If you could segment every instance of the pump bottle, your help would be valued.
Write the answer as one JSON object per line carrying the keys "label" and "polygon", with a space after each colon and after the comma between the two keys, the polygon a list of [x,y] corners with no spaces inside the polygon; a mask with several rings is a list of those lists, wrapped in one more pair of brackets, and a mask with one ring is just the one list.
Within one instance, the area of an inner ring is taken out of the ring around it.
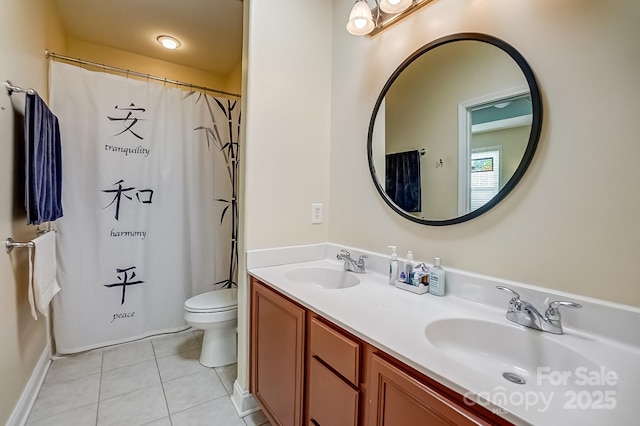
{"label": "pump bottle", "polygon": [[429,293],[438,296],[444,296],[445,292],[445,270],[441,266],[441,260],[438,256],[434,260],[434,266],[430,268],[429,277]]}
{"label": "pump bottle", "polygon": [[395,246],[386,246],[392,250],[389,267],[389,285],[395,285],[395,281],[398,279],[399,269],[397,253],[396,251],[397,247]]}

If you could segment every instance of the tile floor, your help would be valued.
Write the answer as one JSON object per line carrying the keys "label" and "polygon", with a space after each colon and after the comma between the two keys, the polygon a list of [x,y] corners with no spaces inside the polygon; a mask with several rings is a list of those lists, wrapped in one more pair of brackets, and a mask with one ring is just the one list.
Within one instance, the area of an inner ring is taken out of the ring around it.
{"label": "tile floor", "polygon": [[27,426],[82,426],[125,425],[182,426],[212,425],[219,426],[271,426],[260,410],[243,418],[239,417],[230,399],[236,374],[236,364],[215,369],[203,367],[198,361],[202,336],[202,331],[187,331],[161,336],[54,360],[51,365],[27,422]]}

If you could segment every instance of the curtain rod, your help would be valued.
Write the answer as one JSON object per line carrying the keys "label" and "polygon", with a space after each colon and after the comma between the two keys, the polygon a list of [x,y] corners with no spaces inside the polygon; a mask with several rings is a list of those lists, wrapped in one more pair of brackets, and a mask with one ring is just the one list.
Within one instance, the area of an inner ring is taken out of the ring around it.
{"label": "curtain rod", "polygon": [[167,83],[187,87],[204,91],[212,92],[239,98],[242,96],[241,95],[233,93],[201,86],[193,85],[189,83],[182,82],[175,80],[171,80],[164,78],[142,73],[121,68],[115,67],[93,62],[61,55],[45,50],[45,56],[48,58],[58,59],[70,62],[97,67],[102,69],[135,76]]}

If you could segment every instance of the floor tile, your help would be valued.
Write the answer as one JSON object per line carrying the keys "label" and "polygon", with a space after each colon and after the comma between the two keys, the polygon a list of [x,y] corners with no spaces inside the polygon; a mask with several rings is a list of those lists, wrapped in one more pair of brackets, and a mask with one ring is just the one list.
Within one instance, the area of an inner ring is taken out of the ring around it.
{"label": "floor tile", "polygon": [[203,338],[204,330],[202,330],[192,329],[192,331],[197,340],[200,344],[202,344]]}
{"label": "floor tile", "polygon": [[52,383],[65,381],[94,374],[100,373],[102,366],[102,351],[95,351],[76,355],[72,355],[53,360],[46,376],[45,382]]}
{"label": "floor tile", "polygon": [[147,423],[142,426],[172,426],[171,422],[170,417],[164,417],[164,418]]}
{"label": "floor tile", "polygon": [[28,426],[140,425],[155,426],[189,425],[254,426],[269,425],[263,414],[256,413],[240,419],[230,399],[237,374],[237,364],[212,369],[202,366],[199,362],[200,349],[203,334],[201,330],[188,330],[183,332],[135,342],[57,359],[52,363],[29,418]]}
{"label": "floor tile", "polygon": [[67,426],[71,425],[76,426],[96,426],[97,410],[98,403],[94,403],[89,405],[74,409],[55,415],[46,417],[36,421],[27,423],[27,426]]}
{"label": "floor tile", "polygon": [[189,375],[210,370],[209,368],[203,366],[199,363],[200,349],[194,350],[160,358],[157,359],[158,367],[162,381],[165,382]]}
{"label": "floor tile", "polygon": [[245,426],[245,424],[239,417],[229,397],[224,396],[180,412],[171,415],[171,418],[173,426],[209,426],[213,425],[236,426]]}
{"label": "floor tile", "polygon": [[237,365],[236,363],[226,366],[213,368],[218,375],[229,395],[233,395],[233,386],[235,381],[237,377]]}
{"label": "floor tile", "polygon": [[268,420],[264,414],[261,410],[260,410],[246,416],[242,418],[246,426],[260,426],[264,425],[268,423]]}
{"label": "floor tile", "polygon": [[188,331],[159,337],[152,339],[153,346],[156,358],[167,356],[189,351],[195,350],[200,348],[200,344],[192,332],[189,329]]}
{"label": "floor tile", "polygon": [[155,360],[151,360],[121,368],[103,372],[100,389],[100,401],[105,400],[121,394],[128,393],[132,391],[149,387],[160,384],[160,378]]}
{"label": "floor tile", "polygon": [[150,340],[145,340],[125,344],[107,349],[104,350],[103,361],[103,371],[106,371],[154,359],[153,347]]}
{"label": "floor tile", "polygon": [[162,385],[158,385],[125,394],[100,402],[98,413],[98,419],[97,426],[110,426],[121,425],[125,426],[140,425],[164,418],[168,415]]}
{"label": "floor tile", "polygon": [[200,404],[222,396],[227,396],[227,393],[218,376],[212,371],[206,371],[199,373],[187,376],[167,382],[163,383],[167,403],[170,413],[175,413],[195,406]]}
{"label": "floor tile", "polygon": [[94,403],[98,402],[98,393],[100,382],[100,374],[96,374],[57,383],[44,383],[41,388],[30,415],[29,421],[33,421],[52,416]]}

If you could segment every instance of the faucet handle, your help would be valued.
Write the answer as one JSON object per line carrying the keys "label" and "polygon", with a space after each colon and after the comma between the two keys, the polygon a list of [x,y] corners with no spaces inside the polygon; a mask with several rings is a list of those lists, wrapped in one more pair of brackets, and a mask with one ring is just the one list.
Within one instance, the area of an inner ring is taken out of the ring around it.
{"label": "faucet handle", "polygon": [[345,256],[350,257],[350,252],[346,250],[342,249],[338,252],[340,253],[336,256],[339,258],[340,254],[344,255]]}
{"label": "faucet handle", "polygon": [[509,302],[508,314],[510,312],[522,311],[522,303],[520,299],[520,295],[514,290],[508,287],[504,286],[496,286],[497,289],[503,291],[511,293],[512,297]]}
{"label": "faucet handle", "polygon": [[573,308],[582,308],[582,305],[573,302],[565,301],[553,301],[549,303],[548,308],[545,315],[548,319],[552,318],[556,318],[560,316],[558,308],[562,306]]}
{"label": "faucet handle", "polygon": [[503,291],[508,292],[512,294],[512,299],[516,300],[520,300],[520,296],[517,292],[510,288],[505,286],[496,286],[497,289]]}

